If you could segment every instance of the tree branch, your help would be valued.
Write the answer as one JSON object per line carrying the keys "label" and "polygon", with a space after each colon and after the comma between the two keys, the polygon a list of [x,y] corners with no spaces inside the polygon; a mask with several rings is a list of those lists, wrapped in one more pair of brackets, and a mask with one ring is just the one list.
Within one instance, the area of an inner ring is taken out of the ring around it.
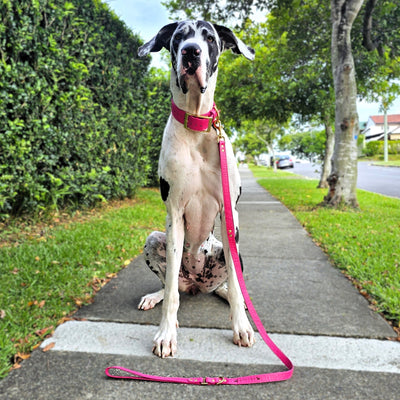
{"label": "tree branch", "polygon": [[367,50],[371,52],[377,49],[379,54],[382,55],[381,52],[382,51],[380,42],[372,39],[372,27],[373,15],[376,4],[379,0],[368,0],[366,4],[364,19],[363,26],[363,40],[362,44]]}

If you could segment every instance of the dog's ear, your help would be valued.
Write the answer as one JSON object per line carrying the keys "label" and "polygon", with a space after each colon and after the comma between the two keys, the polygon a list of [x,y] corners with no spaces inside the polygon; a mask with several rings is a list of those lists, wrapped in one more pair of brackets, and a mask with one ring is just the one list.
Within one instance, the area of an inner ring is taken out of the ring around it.
{"label": "dog's ear", "polygon": [[221,40],[222,44],[222,50],[231,49],[234,53],[243,55],[250,60],[254,60],[255,55],[255,51],[250,47],[246,45],[238,38],[236,36],[230,29],[220,25],[213,24]]}
{"label": "dog's ear", "polygon": [[171,38],[178,25],[178,21],[167,25],[161,28],[157,35],[153,37],[150,41],[146,43],[138,49],[138,55],[141,57],[145,56],[151,52],[159,52],[164,46],[168,50],[170,50],[170,46],[169,46]]}

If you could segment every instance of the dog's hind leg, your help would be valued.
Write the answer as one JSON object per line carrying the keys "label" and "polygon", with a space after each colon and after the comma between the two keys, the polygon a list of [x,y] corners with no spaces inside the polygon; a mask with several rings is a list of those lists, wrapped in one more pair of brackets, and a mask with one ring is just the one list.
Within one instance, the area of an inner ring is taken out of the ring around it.
{"label": "dog's hind leg", "polygon": [[157,304],[163,300],[164,296],[164,291],[166,268],[166,237],[165,233],[156,231],[151,233],[148,237],[144,249],[144,253],[145,261],[150,270],[156,274],[160,280],[163,286],[163,288],[156,292],[148,294],[142,297],[138,305],[138,309],[147,310],[154,308]]}
{"label": "dog's hind leg", "polygon": [[138,306],[138,309],[146,311],[151,309],[155,307],[158,303],[162,301],[164,297],[164,288],[163,288],[158,291],[153,293],[150,293],[142,297],[140,302]]}
{"label": "dog's hind leg", "polygon": [[227,282],[224,282],[214,291],[218,296],[227,301],[228,301],[228,286]]}

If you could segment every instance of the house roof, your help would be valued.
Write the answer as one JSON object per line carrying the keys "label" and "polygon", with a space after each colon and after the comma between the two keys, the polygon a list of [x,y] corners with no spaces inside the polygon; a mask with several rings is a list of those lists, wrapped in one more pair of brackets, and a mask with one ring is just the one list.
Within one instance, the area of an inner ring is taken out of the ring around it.
{"label": "house roof", "polygon": [[[393,114],[387,116],[388,124],[400,124],[400,114]],[[376,125],[377,124],[383,124],[384,122],[384,116],[382,115],[376,115],[374,116],[370,116],[370,117]]]}

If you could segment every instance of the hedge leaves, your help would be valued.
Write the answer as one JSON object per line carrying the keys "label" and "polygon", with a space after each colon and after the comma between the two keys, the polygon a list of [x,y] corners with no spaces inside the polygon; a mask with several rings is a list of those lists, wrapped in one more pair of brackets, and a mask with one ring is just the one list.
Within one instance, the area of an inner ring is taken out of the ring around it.
{"label": "hedge leaves", "polygon": [[90,205],[97,201],[117,197],[132,196],[138,187],[148,184],[152,177],[157,160],[162,131],[161,119],[165,122],[168,112],[166,106],[153,96],[159,90],[158,96],[168,97],[168,89],[164,83],[154,86],[155,78],[148,75],[148,60],[137,59],[137,49],[142,42],[110,10],[108,6],[97,0],[0,0],[0,219],[23,213],[37,213],[44,209],[68,206]]}

